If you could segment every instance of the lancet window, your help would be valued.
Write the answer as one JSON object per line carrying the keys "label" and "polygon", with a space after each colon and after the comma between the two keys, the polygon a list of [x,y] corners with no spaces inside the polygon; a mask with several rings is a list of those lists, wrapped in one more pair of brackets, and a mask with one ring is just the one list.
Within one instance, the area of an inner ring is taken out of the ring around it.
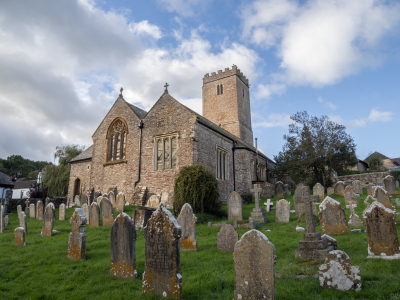
{"label": "lancet window", "polygon": [[228,152],[227,150],[217,146],[216,150],[217,158],[216,177],[219,179],[223,180],[227,180],[228,178],[228,174],[227,169],[228,165],[227,162],[228,156]]}
{"label": "lancet window", "polygon": [[171,135],[169,136],[163,136],[155,137],[155,155],[154,170],[176,169],[177,165],[177,135]]}
{"label": "lancet window", "polygon": [[107,141],[107,162],[114,161],[125,160],[126,156],[126,149],[127,131],[127,127],[124,121],[117,119],[111,125],[108,132]]}

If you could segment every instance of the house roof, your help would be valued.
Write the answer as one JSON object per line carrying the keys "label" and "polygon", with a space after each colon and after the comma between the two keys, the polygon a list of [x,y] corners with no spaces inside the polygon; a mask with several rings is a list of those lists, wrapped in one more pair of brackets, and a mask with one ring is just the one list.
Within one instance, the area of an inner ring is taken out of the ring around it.
{"label": "house roof", "polygon": [[147,113],[146,111],[132,104],[125,101],[128,105],[134,112],[135,113],[140,117],[138,118],[143,118]]}
{"label": "house roof", "polygon": [[71,163],[79,161],[88,160],[92,158],[92,151],[93,145],[90,146],[90,147],[85,150],[80,154],[76,157],[69,161],[69,163]]}
{"label": "house roof", "polygon": [[10,186],[10,187],[14,186],[14,183],[13,182],[8,175],[0,171],[0,186]]}
{"label": "house roof", "polygon": [[15,181],[14,185],[14,189],[24,189],[32,187],[32,185],[36,184],[37,180],[35,178],[31,178],[28,177],[24,178],[19,178]]}
{"label": "house roof", "polygon": [[373,156],[377,156],[382,159],[388,159],[390,158],[376,151],[375,152],[368,156],[364,161],[366,161],[369,157]]}
{"label": "house roof", "polygon": [[394,161],[392,162],[398,166],[400,166],[400,156],[399,158],[394,158],[390,160]]}
{"label": "house roof", "polygon": [[358,159],[359,162],[364,164],[368,169],[369,167],[368,163],[360,159]]}

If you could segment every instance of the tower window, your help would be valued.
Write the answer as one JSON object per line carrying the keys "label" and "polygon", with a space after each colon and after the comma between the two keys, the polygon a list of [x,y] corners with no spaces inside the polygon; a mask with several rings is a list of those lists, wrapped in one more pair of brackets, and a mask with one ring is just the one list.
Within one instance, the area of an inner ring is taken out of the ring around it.
{"label": "tower window", "polygon": [[223,85],[222,84],[218,84],[217,87],[217,95],[223,94]]}

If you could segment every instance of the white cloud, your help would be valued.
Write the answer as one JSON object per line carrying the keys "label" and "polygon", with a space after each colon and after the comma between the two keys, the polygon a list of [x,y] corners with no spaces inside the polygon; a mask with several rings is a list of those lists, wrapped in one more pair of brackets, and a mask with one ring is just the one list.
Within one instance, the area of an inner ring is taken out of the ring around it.
{"label": "white cloud", "polygon": [[368,118],[370,121],[383,122],[387,122],[392,120],[392,116],[395,114],[392,112],[379,112],[376,108],[372,109]]}
{"label": "white cloud", "polygon": [[330,117],[331,120],[335,122],[343,125],[347,127],[352,129],[357,128],[364,127],[368,124],[374,122],[387,122],[392,120],[392,116],[395,114],[391,112],[380,112],[375,108],[373,109],[372,109],[368,117],[350,120],[345,120],[341,117],[337,115],[331,116]]}
{"label": "white cloud", "polygon": [[200,10],[204,10],[205,8],[212,0],[157,0],[157,2],[169,12],[175,12],[180,15],[184,17],[190,17],[194,15],[196,11]]}
{"label": "white cloud", "polygon": [[338,107],[332,103],[332,102],[324,100],[322,97],[318,97],[318,101],[321,103],[324,103],[326,107],[330,108],[330,109],[334,110]]}
{"label": "white cloud", "polygon": [[256,91],[255,96],[258,99],[262,99],[266,100],[270,99],[273,94],[282,95],[286,90],[286,85],[277,83],[271,83],[273,84],[269,84],[263,85],[265,84],[259,84]]}
{"label": "white cloud", "polygon": [[259,117],[257,118],[262,120],[258,122],[254,122],[253,127],[255,128],[260,127],[269,128],[276,127],[280,127],[287,128],[289,124],[291,124],[294,122],[290,119],[290,115],[285,113],[271,113],[273,114],[269,114],[266,118],[261,118]]}
{"label": "white cloud", "polygon": [[162,37],[162,33],[158,26],[150,24],[147,19],[143,21],[137,23],[133,23],[133,22],[129,24],[130,30],[135,34],[140,36],[141,35],[147,35],[152,37],[155,39],[159,39]]}

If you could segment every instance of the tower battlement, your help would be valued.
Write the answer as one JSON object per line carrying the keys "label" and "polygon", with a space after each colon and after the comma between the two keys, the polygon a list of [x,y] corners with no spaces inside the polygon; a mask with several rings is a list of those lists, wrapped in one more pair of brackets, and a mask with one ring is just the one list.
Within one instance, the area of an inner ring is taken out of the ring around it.
{"label": "tower battlement", "polygon": [[248,87],[250,87],[249,82],[249,81],[236,65],[232,65],[232,69],[227,68],[226,67],[224,71],[218,69],[218,73],[214,72],[211,73],[211,75],[208,73],[204,75],[203,80],[203,84],[222,79],[230,76],[237,75],[240,80]]}

